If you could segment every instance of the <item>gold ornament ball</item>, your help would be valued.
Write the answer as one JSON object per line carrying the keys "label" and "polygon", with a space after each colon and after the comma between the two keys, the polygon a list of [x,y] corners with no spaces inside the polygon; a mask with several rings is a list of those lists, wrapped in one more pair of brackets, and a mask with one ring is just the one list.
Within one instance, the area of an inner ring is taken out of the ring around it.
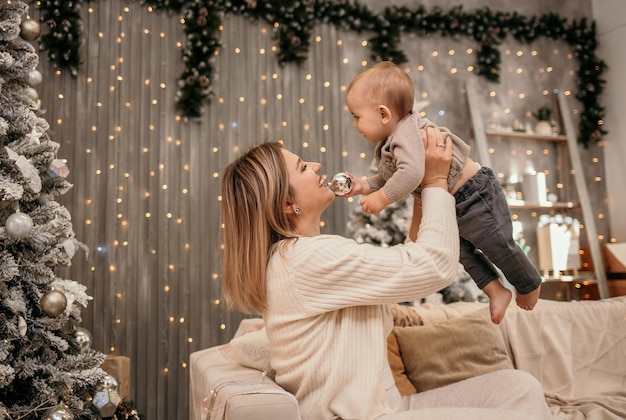
{"label": "gold ornament ball", "polygon": [[29,41],[34,41],[38,39],[41,33],[40,23],[35,20],[31,19],[23,19],[20,25],[21,30],[20,35],[24,40]]}
{"label": "gold ornament ball", "polygon": [[51,317],[57,317],[63,313],[67,306],[67,299],[65,295],[61,292],[57,290],[52,290],[45,293],[40,300],[40,305],[45,314]]}

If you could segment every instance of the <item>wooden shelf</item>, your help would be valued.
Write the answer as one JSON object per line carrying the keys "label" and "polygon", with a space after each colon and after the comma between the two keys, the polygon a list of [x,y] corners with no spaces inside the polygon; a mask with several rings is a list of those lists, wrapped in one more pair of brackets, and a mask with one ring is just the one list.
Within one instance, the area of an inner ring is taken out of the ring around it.
{"label": "wooden shelf", "polygon": [[565,275],[558,277],[544,277],[540,294],[540,298],[560,301],[585,300],[595,300],[600,298],[598,283],[592,273],[584,272],[580,272],[579,275]]}
{"label": "wooden shelf", "polygon": [[528,203],[521,201],[509,201],[508,204],[510,208],[521,209],[561,209],[561,210],[577,208],[579,205],[572,202],[565,202],[547,203],[543,204],[539,203]]}
{"label": "wooden shelf", "polygon": [[577,274],[563,274],[559,276],[542,276],[543,282],[576,282],[593,284],[597,283],[594,273],[589,271],[578,270]]}
{"label": "wooden shelf", "polygon": [[[579,207],[582,212],[584,224],[594,268],[596,288],[601,298],[609,298],[609,293],[606,276],[603,267],[602,257],[598,235],[594,220],[595,216],[591,207],[586,181],[575,134],[576,130],[573,124],[571,109],[567,102],[567,98],[563,92],[559,91],[556,97],[557,114],[563,125],[563,131],[566,135],[548,136],[541,136],[524,132],[501,129],[494,130],[485,127],[481,112],[480,100],[477,93],[477,88],[475,80],[470,78],[466,87],[471,124],[479,160],[483,166],[492,167],[488,139],[505,139],[513,141],[520,140],[550,142],[556,145],[557,152],[556,165],[563,175],[560,179],[565,180],[571,172],[579,201],[575,204],[568,201],[557,203],[528,203],[521,201],[516,202],[512,200],[508,203],[509,207],[517,209],[529,209],[533,210],[542,209],[565,210]],[[566,195],[561,198],[566,201],[569,196]],[[563,279],[559,279],[559,284],[564,284]]]}
{"label": "wooden shelf", "polygon": [[567,137],[562,135],[552,136],[541,136],[522,132],[518,132],[510,131],[511,132],[502,131],[498,132],[494,131],[488,131],[484,133],[488,137],[502,137],[519,139],[530,140],[544,141],[559,142],[567,142]]}

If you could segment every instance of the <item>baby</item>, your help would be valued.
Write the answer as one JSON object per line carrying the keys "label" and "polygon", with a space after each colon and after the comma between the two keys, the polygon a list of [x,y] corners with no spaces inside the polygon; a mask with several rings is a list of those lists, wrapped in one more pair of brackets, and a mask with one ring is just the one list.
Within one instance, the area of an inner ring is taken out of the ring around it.
{"label": "baby", "polygon": [[424,148],[419,129],[438,128],[444,141],[439,147],[445,147],[445,142],[452,141],[453,156],[448,181],[449,191],[455,196],[460,238],[460,259],[465,269],[490,300],[491,320],[497,324],[501,322],[513,295],[502,283],[494,266],[498,266],[517,291],[516,302],[523,309],[532,310],[538,300],[542,279],[538,271],[513,239],[511,218],[507,202],[499,182],[490,168],[482,167],[469,158],[470,146],[452,133],[413,113],[414,91],[410,77],[396,65],[390,62],[381,62],[367,69],[355,77],[347,89],[346,104],[354,119],[354,127],[370,142],[376,144],[375,153],[378,175],[362,179],[352,176],[352,190],[346,196],[365,195],[360,202],[364,213],[376,215],[387,206],[411,194],[415,197],[413,218],[408,238],[415,240],[421,218],[421,184],[424,173]]}

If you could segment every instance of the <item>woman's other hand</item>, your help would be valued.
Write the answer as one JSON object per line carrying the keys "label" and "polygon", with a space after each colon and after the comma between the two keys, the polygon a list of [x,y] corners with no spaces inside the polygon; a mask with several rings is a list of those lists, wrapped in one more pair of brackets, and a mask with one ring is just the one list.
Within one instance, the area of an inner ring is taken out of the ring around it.
{"label": "woman's other hand", "polygon": [[435,128],[430,127],[425,129],[419,129],[424,142],[425,154],[425,171],[422,183],[422,188],[437,187],[448,189],[447,180],[450,169],[450,165],[452,154],[452,140],[448,137],[443,139],[439,130]]}

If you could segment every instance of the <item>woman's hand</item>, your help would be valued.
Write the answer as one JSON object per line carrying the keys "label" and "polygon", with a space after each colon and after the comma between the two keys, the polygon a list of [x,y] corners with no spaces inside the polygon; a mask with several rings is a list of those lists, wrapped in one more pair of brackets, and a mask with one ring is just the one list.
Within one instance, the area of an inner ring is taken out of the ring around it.
{"label": "woman's hand", "polygon": [[425,152],[425,171],[422,183],[422,188],[433,187],[440,187],[448,190],[447,180],[450,169],[450,165],[452,154],[452,142],[451,138],[447,137],[443,140],[439,130],[435,128],[430,127],[425,129],[419,129],[424,142]]}

